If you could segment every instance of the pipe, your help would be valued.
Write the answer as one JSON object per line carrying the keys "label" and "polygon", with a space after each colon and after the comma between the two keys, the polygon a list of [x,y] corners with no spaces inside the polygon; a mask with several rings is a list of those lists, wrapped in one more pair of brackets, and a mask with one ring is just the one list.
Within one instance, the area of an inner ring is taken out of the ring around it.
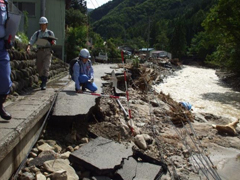
{"label": "pipe", "polygon": [[127,83],[127,79],[125,67],[124,62],[124,54],[122,50],[121,52],[122,62],[124,70],[124,74],[125,84],[126,92],[127,102],[129,114],[130,124],[130,129],[133,134],[134,130],[134,128],[133,130],[134,125],[131,114],[131,112],[129,100],[128,88]]}
{"label": "pipe", "polygon": [[120,99],[116,99],[117,102],[119,106],[120,106],[124,113],[125,117],[129,116],[128,115],[128,114],[124,108],[119,100]]}

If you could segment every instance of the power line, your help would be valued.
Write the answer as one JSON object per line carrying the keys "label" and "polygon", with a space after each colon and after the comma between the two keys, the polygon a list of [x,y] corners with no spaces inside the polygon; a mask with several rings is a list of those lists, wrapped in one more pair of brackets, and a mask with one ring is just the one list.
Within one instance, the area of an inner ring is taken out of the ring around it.
{"label": "power line", "polygon": [[95,8],[96,8],[92,1],[93,0],[90,0],[92,4],[94,7]]}
{"label": "power line", "polygon": [[96,2],[98,7],[99,7],[99,5],[97,1],[97,0],[94,1]]}

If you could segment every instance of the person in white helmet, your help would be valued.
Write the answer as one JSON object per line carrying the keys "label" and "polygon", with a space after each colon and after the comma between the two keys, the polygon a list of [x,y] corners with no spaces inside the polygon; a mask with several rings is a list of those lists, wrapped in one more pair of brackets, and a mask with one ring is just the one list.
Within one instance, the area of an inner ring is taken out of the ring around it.
{"label": "person in white helmet", "polygon": [[[97,91],[97,87],[95,83],[94,82],[94,73],[91,61],[89,58],[91,58],[90,54],[88,50],[84,48],[84,49],[81,50],[79,54],[79,61],[73,65],[73,79],[75,83],[75,89],[77,93],[81,93],[86,90],[84,89],[86,88],[93,92]],[[82,86],[82,89],[80,89],[80,86]]]}
{"label": "person in white helmet", "polygon": [[48,43],[44,46],[37,45],[37,49],[36,65],[40,80],[41,80],[41,86],[40,84],[41,90],[46,90],[46,85],[49,73],[49,69],[51,65],[52,53],[51,54],[52,50],[51,47],[56,44],[55,36],[52,30],[47,29],[48,23],[48,21],[46,17],[42,17],[39,19],[40,29],[41,30],[36,31],[32,36],[27,47],[27,52],[29,52],[31,47],[38,39],[43,38],[48,38]]}

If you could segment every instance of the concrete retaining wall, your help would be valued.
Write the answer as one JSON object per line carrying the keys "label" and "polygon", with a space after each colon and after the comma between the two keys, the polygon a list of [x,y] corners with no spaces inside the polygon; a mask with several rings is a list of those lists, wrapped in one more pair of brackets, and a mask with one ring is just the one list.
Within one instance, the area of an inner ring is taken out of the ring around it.
{"label": "concrete retaining wall", "polygon": [[[11,70],[11,79],[13,83],[11,89],[11,95],[15,92],[19,93],[25,89],[30,88],[39,87],[39,76],[37,72],[35,64],[36,60],[36,53],[32,52],[28,54],[26,52],[14,50],[10,50],[9,52],[10,58]],[[49,74],[49,79],[53,78],[58,75],[64,72],[68,72],[68,67],[69,65],[61,60],[53,56]]]}

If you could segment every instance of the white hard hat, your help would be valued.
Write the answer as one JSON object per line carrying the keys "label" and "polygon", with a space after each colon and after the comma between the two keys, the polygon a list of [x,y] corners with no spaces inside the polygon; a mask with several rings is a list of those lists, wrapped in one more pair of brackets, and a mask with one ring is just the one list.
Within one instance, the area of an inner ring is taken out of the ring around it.
{"label": "white hard hat", "polygon": [[90,54],[88,50],[84,48],[84,49],[81,50],[79,54],[80,57],[85,58],[91,58]]}
{"label": "white hard hat", "polygon": [[48,24],[48,21],[46,17],[41,17],[39,20],[39,24]]}

